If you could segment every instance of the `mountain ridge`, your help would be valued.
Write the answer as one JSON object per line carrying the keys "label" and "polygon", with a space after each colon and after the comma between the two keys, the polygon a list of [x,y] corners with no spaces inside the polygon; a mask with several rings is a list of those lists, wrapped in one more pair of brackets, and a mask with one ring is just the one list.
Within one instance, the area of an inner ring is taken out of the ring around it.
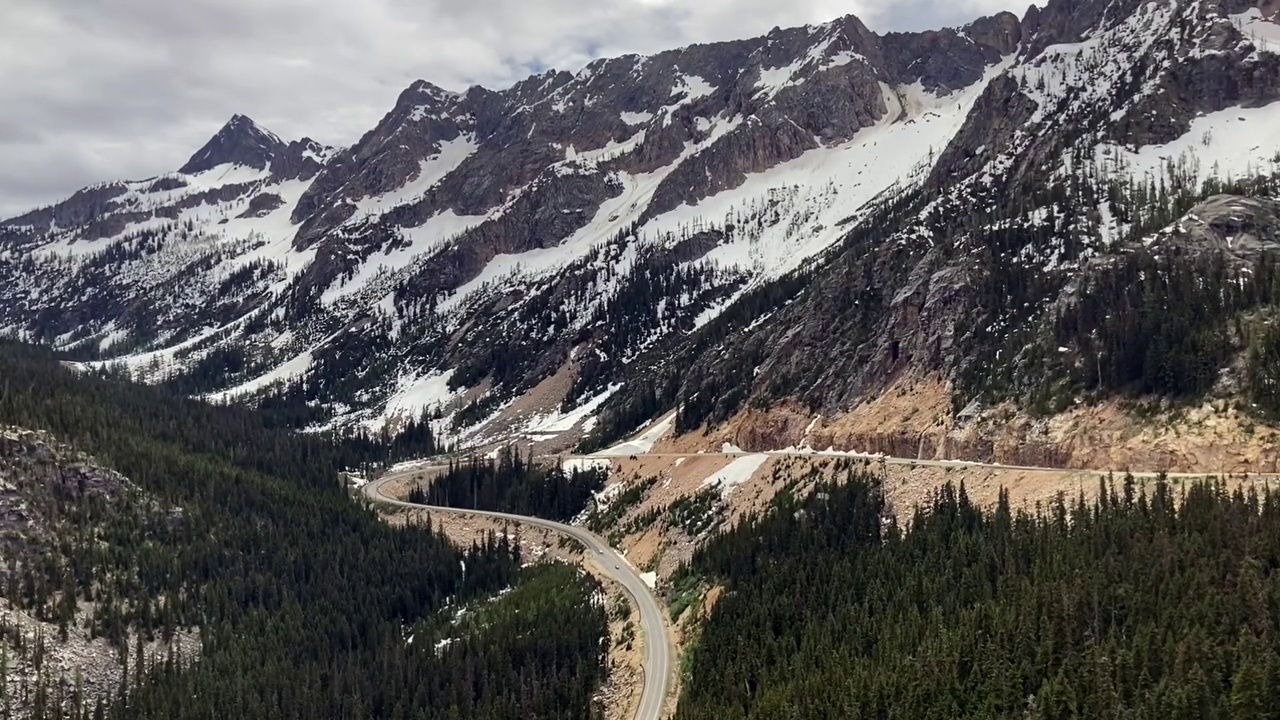
{"label": "mountain ridge", "polygon": [[[138,376],[220,400],[239,398],[279,408],[299,427],[378,427],[426,412],[457,441],[476,442],[516,433],[543,442],[624,433],[662,412],[681,407],[683,431],[726,421],[745,406],[796,398],[825,414],[844,412],[906,375],[942,373],[960,410],[982,394],[1044,404],[1023,380],[973,381],[977,372],[1018,379],[1046,360],[1022,350],[1015,369],[1003,344],[1037,348],[1051,340],[1053,297],[1177,221],[1214,192],[1270,196],[1270,155],[1280,156],[1280,139],[1268,130],[1280,88],[1280,31],[1261,2],[1055,0],[1018,18],[1005,12],[953,30],[875,35],[853,16],[755,38],[593,61],[577,74],[549,70],[501,90],[447,91],[422,80],[408,86],[380,122],[349,148],[327,149],[308,140],[271,143],[209,170],[82,191],[66,203],[0,223],[1,271],[13,282],[0,297],[0,330],[71,350],[93,364],[118,358]],[[1051,385],[1062,396],[1090,389],[1078,372],[1056,364]],[[1264,231],[1249,264],[1275,249]],[[1219,223],[1240,205],[1220,202]],[[1068,347],[1086,361],[1096,349]]]}

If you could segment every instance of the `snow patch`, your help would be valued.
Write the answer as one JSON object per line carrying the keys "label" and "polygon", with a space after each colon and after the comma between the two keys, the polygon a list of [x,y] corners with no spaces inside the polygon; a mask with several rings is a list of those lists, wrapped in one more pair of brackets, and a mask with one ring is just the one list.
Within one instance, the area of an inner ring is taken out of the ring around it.
{"label": "snow patch", "polygon": [[1148,176],[1160,179],[1172,165],[1178,170],[1192,175],[1201,181],[1211,177],[1237,179],[1280,169],[1280,102],[1255,108],[1232,107],[1192,119],[1190,130],[1181,137],[1167,144],[1146,146],[1134,151],[1113,145],[1100,145],[1097,151],[1100,165],[1109,172],[1122,175],[1127,173],[1138,179]]}
{"label": "snow patch", "polygon": [[612,460],[601,458],[573,458],[564,460],[561,465],[562,471],[566,473],[590,471],[591,470],[603,470],[607,471],[611,468]]}
{"label": "snow patch", "polygon": [[1260,9],[1255,7],[1241,13],[1229,15],[1229,18],[1245,37],[1254,42],[1258,49],[1267,52],[1275,52],[1280,51],[1280,24],[1272,20],[1268,20],[1263,17]]}
{"label": "snow patch", "polygon": [[601,457],[637,455],[649,453],[655,444],[673,428],[676,413],[673,411],[638,436],[634,439],[601,451],[594,455]]}
{"label": "snow patch", "polygon": [[425,375],[413,375],[403,376],[397,384],[397,388],[388,401],[381,417],[372,422],[376,427],[393,418],[400,417],[417,417],[425,411],[442,407],[458,397],[459,393],[449,389],[448,384],[454,371],[450,370],[445,372],[432,372]]}
{"label": "snow patch", "polygon": [[[749,175],[743,184],[651,219],[640,231],[646,237],[680,232],[681,228],[722,219],[722,226],[734,225],[735,232],[705,257],[707,261],[726,267],[738,267],[766,280],[794,270],[841,238],[847,229],[841,222],[864,211],[869,203],[922,181],[959,128],[989,80],[1007,68],[1007,63],[990,67],[983,81],[941,99],[918,85],[895,90],[886,84],[880,84],[887,111],[881,120],[840,145],[815,149],[766,171]],[[698,322],[708,322],[724,308],[712,308]]]}
{"label": "snow patch", "polygon": [[546,440],[546,436],[554,437],[570,430],[592,417],[601,405],[622,386],[615,384],[574,409],[567,412],[554,411],[550,413],[535,416],[525,427],[524,433],[537,435]]}
{"label": "snow patch", "polygon": [[212,402],[222,403],[253,394],[274,384],[294,379],[302,376],[310,369],[313,363],[312,351],[308,350],[292,358],[266,374],[237,386],[218,392],[209,394],[205,397]]}
{"label": "snow patch", "polygon": [[620,118],[625,124],[632,126],[640,125],[649,122],[653,117],[653,113],[649,112],[632,112],[626,111],[621,113]]}
{"label": "snow patch", "polygon": [[752,454],[736,458],[727,466],[705,480],[700,487],[719,487],[722,497],[727,497],[733,489],[749,480],[770,457],[766,454]]}

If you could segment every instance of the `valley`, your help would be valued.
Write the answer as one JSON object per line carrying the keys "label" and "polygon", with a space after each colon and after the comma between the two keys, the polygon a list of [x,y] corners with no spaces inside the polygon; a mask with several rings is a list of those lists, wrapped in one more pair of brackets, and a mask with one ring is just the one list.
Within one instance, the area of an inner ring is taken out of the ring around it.
{"label": "valley", "polygon": [[204,720],[208,717],[641,720],[974,717],[1266,718],[1280,716],[1280,26],[1275,0],[1054,0],[933,30],[877,31],[853,16],[641,54],[592,55],[560,71],[536,57],[500,87],[396,81],[381,118],[342,145],[280,136],[238,111],[189,156],[138,180],[105,177],[62,199],[0,221],[0,703],[5,720]]}

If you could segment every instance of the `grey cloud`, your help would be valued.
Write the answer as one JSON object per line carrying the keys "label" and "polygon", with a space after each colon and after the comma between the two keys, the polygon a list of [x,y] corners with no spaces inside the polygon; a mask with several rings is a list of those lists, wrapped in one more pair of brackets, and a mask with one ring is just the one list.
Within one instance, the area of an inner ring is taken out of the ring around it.
{"label": "grey cloud", "polygon": [[404,87],[419,77],[456,90],[476,83],[498,88],[513,83],[535,66],[575,70],[594,57],[634,52],[649,53],[683,45],[763,34],[773,27],[820,22],[853,12],[875,30],[914,30],[960,24],[1001,9],[1022,10],[1007,0],[699,0],[223,0],[111,0],[3,0],[0,4],[0,154],[0,218],[57,200],[85,185],[100,181],[151,176],[177,167],[233,113],[244,113],[288,139],[309,135],[330,144],[352,143],[384,114]]}

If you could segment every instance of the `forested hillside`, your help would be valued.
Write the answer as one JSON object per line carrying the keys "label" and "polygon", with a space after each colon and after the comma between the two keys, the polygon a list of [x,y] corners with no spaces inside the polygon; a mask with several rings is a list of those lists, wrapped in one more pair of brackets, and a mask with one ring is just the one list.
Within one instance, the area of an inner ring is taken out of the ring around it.
{"label": "forested hillside", "polygon": [[1062,499],[1033,513],[1012,510],[1004,493],[994,511],[971,505],[963,488],[947,487],[916,513],[905,533],[884,504],[874,477],[853,473],[847,483],[821,486],[808,499],[783,498],[774,512],[718,537],[697,553],[689,572],[726,585],[727,591],[706,621],[681,698],[678,718],[1107,718],[1267,718],[1280,711],[1280,659],[1276,651],[1280,620],[1280,495],[1274,491],[1232,492],[1213,484],[1137,484],[1131,479],[1106,482],[1095,503]]}
{"label": "forested hillside", "polygon": [[556,520],[567,521],[579,514],[592,499],[594,493],[602,490],[608,475],[607,469],[594,468],[565,470],[561,465],[535,462],[533,458],[522,456],[517,448],[506,446],[493,458],[471,458],[458,462],[451,462],[446,472],[431,479],[426,486],[412,489],[407,497],[410,502],[430,505],[505,512]]}
{"label": "forested hillside", "polygon": [[[41,694],[32,717],[207,718],[531,717],[473,688],[500,681],[514,670],[485,661],[507,637],[488,634],[478,650],[437,657],[433,648],[406,643],[406,628],[452,603],[479,598],[521,582],[519,551],[500,537],[461,551],[429,528],[392,529],[348,497],[337,474],[354,455],[346,444],[271,428],[263,416],[238,408],[218,408],[168,395],[162,390],[72,374],[43,351],[14,344],[0,345],[0,423],[47,430],[122,473],[165,507],[182,508],[182,521],[171,534],[149,535],[147,547],[131,546],[140,534],[116,534],[104,555],[85,554],[88,563],[141,555],[143,583],[111,588],[114,601],[124,608],[165,607],[165,612],[123,616],[133,628],[146,631],[198,626],[202,640],[199,658],[161,658],[150,671],[131,648],[121,646],[131,669],[115,696],[85,703],[73,687]],[[574,622],[587,634],[602,626],[601,612],[587,601],[593,590],[575,579],[539,579],[554,586],[555,603],[528,605],[536,629],[521,641],[537,649],[519,668],[526,692],[585,703],[586,688],[600,677],[599,633],[593,645],[558,633],[556,622]],[[542,717],[586,716],[591,708],[564,706]],[[467,710],[482,699],[487,704],[483,715]],[[76,590],[86,596],[95,585],[81,584]],[[435,683],[436,691],[418,692],[423,683]],[[85,568],[89,577],[111,566]]]}

